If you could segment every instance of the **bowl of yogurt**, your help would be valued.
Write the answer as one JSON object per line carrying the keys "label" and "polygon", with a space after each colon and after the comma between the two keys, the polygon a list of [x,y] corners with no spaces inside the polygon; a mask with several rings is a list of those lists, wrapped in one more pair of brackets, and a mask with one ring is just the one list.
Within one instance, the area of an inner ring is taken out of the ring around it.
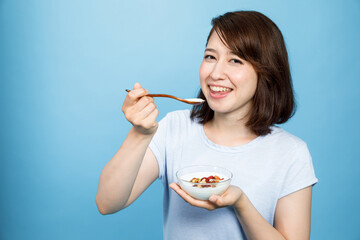
{"label": "bowl of yogurt", "polygon": [[230,184],[233,175],[230,171],[226,169],[221,167],[201,165],[202,166],[191,166],[185,167],[177,171],[176,175],[179,186],[187,193],[191,196],[197,199],[202,200],[208,200],[211,194],[220,195],[226,191]]}

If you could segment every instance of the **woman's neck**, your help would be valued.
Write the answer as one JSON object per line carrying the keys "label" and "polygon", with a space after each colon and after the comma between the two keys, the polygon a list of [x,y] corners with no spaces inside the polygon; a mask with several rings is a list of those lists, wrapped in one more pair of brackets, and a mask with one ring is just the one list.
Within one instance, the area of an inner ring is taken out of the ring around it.
{"label": "woman's neck", "polygon": [[228,115],[229,114],[214,113],[214,118],[204,125],[204,130],[206,135],[210,140],[219,145],[233,147],[243,145],[248,143],[256,138],[257,136],[253,131],[246,126],[247,118],[239,118],[238,116]]}

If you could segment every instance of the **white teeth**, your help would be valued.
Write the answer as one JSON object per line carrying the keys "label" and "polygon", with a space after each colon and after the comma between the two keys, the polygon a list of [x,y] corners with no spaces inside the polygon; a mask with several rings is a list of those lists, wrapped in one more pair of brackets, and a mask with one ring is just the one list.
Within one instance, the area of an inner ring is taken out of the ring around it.
{"label": "white teeth", "polygon": [[229,88],[221,87],[213,86],[209,86],[212,91],[221,92],[231,91],[231,89]]}

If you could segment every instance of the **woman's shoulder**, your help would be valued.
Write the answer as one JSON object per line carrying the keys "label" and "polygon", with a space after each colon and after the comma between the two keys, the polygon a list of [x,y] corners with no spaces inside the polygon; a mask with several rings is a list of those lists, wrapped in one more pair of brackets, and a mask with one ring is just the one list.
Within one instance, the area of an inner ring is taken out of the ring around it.
{"label": "woman's shoulder", "polygon": [[185,124],[189,122],[191,122],[190,115],[190,110],[186,109],[187,110],[178,110],[167,113],[165,117],[163,118],[169,123],[174,123],[178,124],[181,123]]}
{"label": "woman's shoulder", "polygon": [[274,143],[279,146],[283,147],[287,147],[291,149],[298,148],[299,149],[307,148],[307,145],[305,141],[289,132],[280,127],[276,126],[272,126],[271,129],[271,133],[266,136],[268,140]]}
{"label": "woman's shoulder", "polygon": [[189,109],[185,109],[183,110],[177,110],[170,112],[166,114],[166,117],[173,119],[190,119],[190,111]]}
{"label": "woman's shoulder", "polygon": [[166,122],[166,125],[171,128],[182,128],[187,127],[193,124],[193,123],[190,118],[190,110],[186,110],[188,109],[184,110],[178,110],[167,113],[166,116],[159,122]]}
{"label": "woman's shoulder", "polygon": [[263,147],[268,150],[272,152],[278,154],[278,160],[283,159],[282,163],[286,164],[291,165],[295,164],[300,166],[307,165],[311,164],[312,159],[307,145],[305,141],[298,137],[294,135],[279,127],[272,127],[272,132],[265,137]]}

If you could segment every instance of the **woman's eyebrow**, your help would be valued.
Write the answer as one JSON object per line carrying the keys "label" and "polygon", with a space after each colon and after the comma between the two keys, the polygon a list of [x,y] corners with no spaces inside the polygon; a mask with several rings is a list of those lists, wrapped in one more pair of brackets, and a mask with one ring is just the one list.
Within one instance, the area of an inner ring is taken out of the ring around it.
{"label": "woman's eyebrow", "polygon": [[208,51],[212,52],[216,52],[216,50],[211,48],[207,48],[206,47],[205,52]]}
{"label": "woman's eyebrow", "polygon": [[229,51],[229,54],[239,56],[237,55],[239,54],[234,51]]}
{"label": "woman's eyebrow", "polygon": [[[217,51],[215,49],[211,48],[206,48],[204,52],[208,52],[207,51],[216,53]],[[229,51],[226,53],[230,55],[234,55],[238,56],[239,55],[235,52],[233,51]]]}

